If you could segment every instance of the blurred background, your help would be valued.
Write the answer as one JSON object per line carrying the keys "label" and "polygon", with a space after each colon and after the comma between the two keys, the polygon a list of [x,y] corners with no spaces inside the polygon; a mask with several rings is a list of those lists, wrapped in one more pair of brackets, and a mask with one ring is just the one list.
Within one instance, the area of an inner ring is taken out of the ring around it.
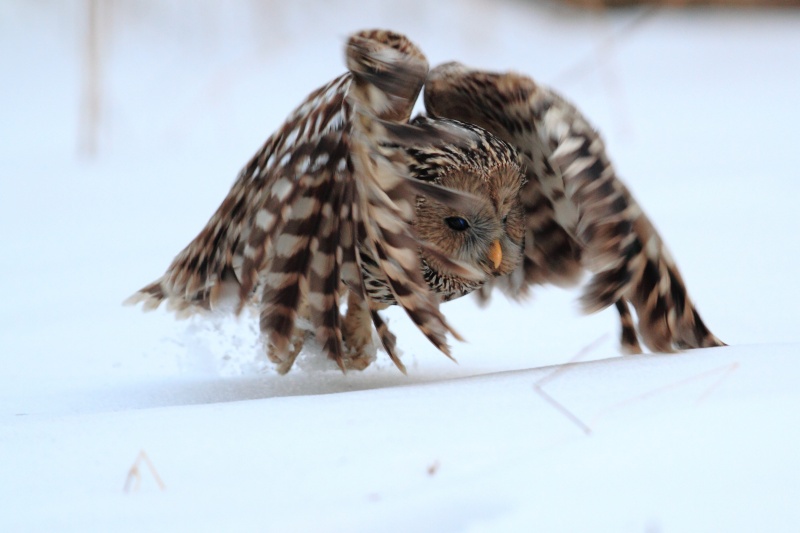
{"label": "blurred background", "polygon": [[[71,369],[176,372],[175,350],[203,361],[186,339],[186,324],[119,306],[124,298],[162,273],[174,255],[197,233],[222,200],[239,169],[308,93],[344,71],[342,48],[348,33],[368,27],[384,27],[405,33],[425,51],[432,66],[452,59],[488,70],[516,70],[552,87],[574,102],[603,134],[616,167],[664,235],[709,326],[725,341],[737,344],[799,341],[795,305],[800,296],[796,281],[798,137],[800,78],[800,11],[783,1],[633,1],[411,0],[399,1],[147,0],[4,0],[0,5],[0,224],[5,228],[0,270],[6,304],[0,311],[0,336],[13,364],[9,376]],[[496,297],[486,316],[470,299],[449,304],[444,311],[472,343],[455,347],[462,368],[500,369],[563,362],[590,345],[595,358],[617,356],[617,320],[613,311],[581,318],[574,303],[575,292],[543,288],[522,308]],[[399,314],[392,325],[406,351],[430,363],[442,359]],[[229,345],[209,363],[212,367],[222,358],[252,358],[257,350]],[[487,316],[492,317],[492,334],[485,333]]]}
{"label": "blurred background", "polygon": [[[170,150],[211,134],[216,141],[239,145],[237,130],[248,127],[246,117],[276,109],[276,122],[311,88],[342,71],[341,46],[348,32],[367,26],[388,26],[422,40],[433,64],[456,56],[494,69],[513,68],[530,74],[538,80],[575,93],[577,84],[595,81],[605,85],[606,98],[623,98],[625,65],[614,65],[627,40],[635,49],[637,38],[662,26],[659,19],[679,18],[698,23],[719,18],[732,22],[760,16],[757,7],[798,6],[798,0],[545,0],[485,2],[480,0],[445,1],[432,4],[419,0],[360,2],[346,0],[283,2],[271,0],[200,1],[166,0],[106,0],[38,1],[8,0],[0,6],[4,72],[16,75],[5,79],[8,96],[30,114],[46,119],[50,128],[58,124],[58,131],[49,131],[48,140],[66,152],[92,156],[140,142],[162,147],[166,141]],[[7,130],[14,131],[20,141],[36,145],[42,131],[5,121]],[[764,10],[795,21],[794,9]],[[706,38],[713,39],[717,29],[709,24]],[[682,40],[677,32],[671,36],[678,47]],[[624,122],[624,116],[617,114],[614,121]],[[258,125],[259,139],[266,132]],[[297,94],[287,88],[299,87]]]}

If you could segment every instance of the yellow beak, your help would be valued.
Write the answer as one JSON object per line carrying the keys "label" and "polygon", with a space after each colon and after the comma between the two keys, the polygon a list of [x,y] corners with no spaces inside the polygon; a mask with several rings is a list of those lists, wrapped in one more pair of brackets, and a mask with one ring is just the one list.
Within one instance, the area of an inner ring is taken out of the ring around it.
{"label": "yellow beak", "polygon": [[495,269],[499,268],[502,261],[502,251],[501,246],[498,240],[495,240],[491,245],[489,249],[488,256],[492,263]]}

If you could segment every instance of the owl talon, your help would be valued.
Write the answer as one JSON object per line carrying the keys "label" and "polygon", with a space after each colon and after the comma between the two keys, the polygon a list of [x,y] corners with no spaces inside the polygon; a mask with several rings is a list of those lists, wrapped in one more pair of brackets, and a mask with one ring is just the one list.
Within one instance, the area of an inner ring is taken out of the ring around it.
{"label": "owl talon", "polygon": [[276,369],[279,374],[284,375],[290,371],[304,344],[304,337],[295,335],[287,351],[279,351],[271,342],[268,347],[267,354],[270,361],[276,365]]}
{"label": "owl talon", "polygon": [[351,337],[343,335],[345,346],[345,350],[341,359],[337,363],[344,373],[348,370],[363,370],[376,360],[376,349],[374,345],[371,341],[364,343],[362,338],[358,334]]}
{"label": "owl talon", "polygon": [[343,358],[343,362],[345,370],[353,370],[362,371],[368,367],[375,359],[374,355],[371,355],[363,353],[359,353],[355,355]]}
{"label": "owl talon", "polygon": [[349,292],[347,311],[342,324],[342,335],[346,350],[340,365],[343,370],[347,369],[362,370],[374,361],[376,351],[372,341],[372,333],[369,310],[365,302],[354,292]]}

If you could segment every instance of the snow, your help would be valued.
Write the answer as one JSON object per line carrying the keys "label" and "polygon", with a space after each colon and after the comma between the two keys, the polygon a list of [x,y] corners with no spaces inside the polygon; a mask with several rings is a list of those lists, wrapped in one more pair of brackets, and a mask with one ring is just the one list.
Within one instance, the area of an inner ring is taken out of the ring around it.
{"label": "snow", "polygon": [[[263,531],[794,531],[800,521],[800,370],[796,280],[800,151],[796,150],[800,75],[800,12],[793,10],[632,9],[584,14],[553,4],[503,1],[311,2],[116,2],[104,15],[100,136],[96,158],[78,151],[85,12],[80,3],[0,3],[0,141],[0,225],[5,228],[0,268],[5,305],[0,308],[0,531],[252,530]],[[342,44],[348,32],[367,27],[390,27],[413,37],[434,64],[453,59],[484,68],[518,70],[556,88],[579,105],[603,133],[615,165],[669,243],[705,321],[730,347],[667,355],[618,356],[614,310],[587,317],[578,315],[574,291],[543,288],[522,306],[498,297],[483,311],[470,299],[445,304],[446,316],[469,342],[454,344],[455,365],[430,346],[401,312],[388,313],[410,375],[402,376],[381,352],[367,372],[342,374],[306,353],[288,376],[277,376],[260,353],[254,320],[175,320],[162,310],[146,314],[119,304],[136,289],[156,278],[215,210],[238,170],[305,94],[343,71]],[[137,462],[140,482],[123,489],[141,450],[166,486],[162,491],[145,460]]]}

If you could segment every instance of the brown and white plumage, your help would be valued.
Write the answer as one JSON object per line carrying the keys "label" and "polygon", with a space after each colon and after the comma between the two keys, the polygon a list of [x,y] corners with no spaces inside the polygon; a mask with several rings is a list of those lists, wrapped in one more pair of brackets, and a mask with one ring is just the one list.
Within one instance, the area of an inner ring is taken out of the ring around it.
{"label": "brown and white plumage", "polygon": [[614,304],[622,317],[622,345],[630,352],[641,351],[628,303],[634,306],[638,319],[638,332],[649,349],[659,351],[724,345],[706,327],[688,296],[684,282],[662,239],[629,191],[616,175],[601,138],[579,111],[556,93],[517,73],[490,73],[470,69],[458,63],[448,63],[431,70],[426,82],[424,98],[427,111],[431,116],[453,118],[485,128],[518,149],[527,166],[528,182],[521,195],[527,215],[527,240],[524,260],[517,275],[504,279],[514,284],[513,291],[524,290],[529,284],[550,282],[565,284],[576,281],[583,267],[594,274],[581,299],[584,309],[591,313]]}
{"label": "brown and white plumage", "polygon": [[[283,373],[290,369],[302,345],[303,333],[296,329],[298,318],[309,319],[322,350],[343,368],[362,368],[371,362],[366,352],[373,324],[386,351],[402,371],[404,367],[394,353],[395,339],[377,312],[388,304],[399,304],[431,342],[449,356],[446,334],[457,335],[439,311],[440,291],[446,299],[465,293],[515,266],[522,240],[505,239],[505,231],[496,223],[469,242],[470,254],[455,253],[413,226],[421,203],[461,213],[501,216],[500,210],[513,210],[523,178],[515,149],[482,129],[450,120],[419,120],[409,125],[409,116],[429,70],[424,56],[408,39],[388,31],[367,31],[350,37],[346,50],[348,72],[310,95],[242,170],[225,200],[199,235],[174,260],[164,275],[129,298],[129,303],[143,302],[146,309],[156,308],[164,301],[181,314],[217,307],[226,295],[234,295],[237,312],[257,297],[261,330],[268,339],[268,355]],[[482,187],[448,189],[447,176],[454,174],[480,182],[492,183],[495,171],[500,174],[507,199],[475,197]],[[347,317],[340,317],[339,304],[347,291]],[[480,148],[488,145],[496,152],[490,162]],[[434,162],[429,155],[438,151],[448,156]]]}
{"label": "brown and white plumage", "polygon": [[[573,285],[586,269],[593,274],[581,300],[587,313],[615,305],[622,320],[622,346],[631,353],[640,351],[639,334],[650,349],[663,351],[723,344],[704,326],[658,233],[614,172],[600,137],[572,104],[523,76],[475,71],[453,62],[429,71],[423,53],[401,34],[375,30],[352,35],[345,50],[348,72],[310,95],[242,170],[225,200],[199,235],[174,260],[164,275],[128,299],[152,310],[164,301],[180,314],[215,308],[231,297],[238,312],[251,302],[257,306],[269,356],[283,373],[290,369],[308,335],[296,324],[307,319],[322,350],[342,368],[362,369],[370,363],[373,327],[390,358],[404,371],[395,353],[396,339],[377,312],[389,305],[400,305],[428,339],[448,356],[447,333],[459,338],[440,312],[439,303],[476,291],[485,298],[495,285],[518,297],[534,284]],[[428,116],[408,120],[423,83]],[[347,301],[346,316],[340,316],[340,303]],[[635,308],[639,325],[634,323],[629,304]]]}

